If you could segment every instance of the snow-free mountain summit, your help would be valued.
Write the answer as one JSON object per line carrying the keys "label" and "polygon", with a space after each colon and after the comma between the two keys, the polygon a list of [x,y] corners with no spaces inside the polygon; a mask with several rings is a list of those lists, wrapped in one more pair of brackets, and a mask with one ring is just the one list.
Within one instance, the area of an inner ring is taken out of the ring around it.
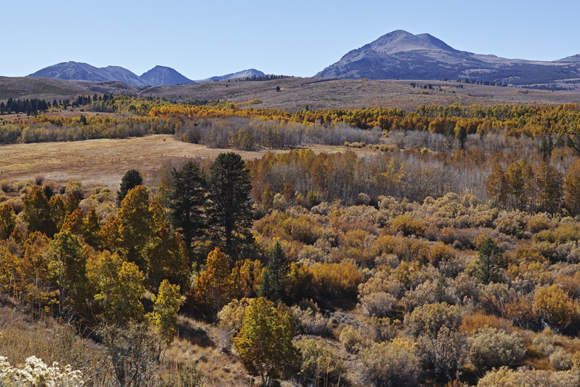
{"label": "snow-free mountain summit", "polygon": [[[68,80],[75,80],[99,82],[118,81],[131,85],[138,86],[154,86],[161,85],[165,86],[196,83],[196,81],[191,80],[172,68],[163,66],[157,66],[139,76],[129,70],[119,66],[110,66],[99,68],[86,63],[70,61],[56,64],[42,69],[28,76],[33,77],[41,77]],[[253,69],[250,69],[224,75],[211,77],[197,82],[206,82],[224,80],[235,78],[265,75],[263,72]]]}
{"label": "snow-free mountain summit", "polygon": [[387,34],[370,43],[349,52],[338,61],[316,74],[314,78],[387,79],[414,79],[433,80],[467,78],[472,80],[521,85],[527,85],[550,82],[561,79],[580,78],[580,60],[574,56],[551,62],[501,58],[493,55],[482,55],[469,52],[456,50],[441,40],[429,34],[414,35],[401,29]]}

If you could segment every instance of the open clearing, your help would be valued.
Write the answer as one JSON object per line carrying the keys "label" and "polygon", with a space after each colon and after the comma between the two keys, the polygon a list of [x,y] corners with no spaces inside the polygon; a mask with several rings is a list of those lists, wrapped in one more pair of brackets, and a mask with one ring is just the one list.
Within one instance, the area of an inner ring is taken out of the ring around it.
{"label": "open clearing", "polygon": [[[9,179],[17,180],[30,179],[38,175],[62,184],[70,180],[82,180],[84,187],[107,186],[117,190],[124,174],[131,169],[137,169],[144,175],[146,184],[157,184],[160,170],[165,163],[186,159],[215,159],[220,153],[232,151],[228,149],[216,149],[201,145],[187,143],[175,140],[172,135],[154,135],[144,137],[124,139],[100,139],[75,142],[65,142],[20,144],[0,146],[0,180]],[[317,153],[324,152],[330,153],[352,149],[358,153],[374,152],[369,149],[348,148],[340,146],[315,146],[308,147]],[[246,159],[260,158],[269,151],[275,154],[287,152],[287,150],[265,150],[255,151],[234,151]]]}

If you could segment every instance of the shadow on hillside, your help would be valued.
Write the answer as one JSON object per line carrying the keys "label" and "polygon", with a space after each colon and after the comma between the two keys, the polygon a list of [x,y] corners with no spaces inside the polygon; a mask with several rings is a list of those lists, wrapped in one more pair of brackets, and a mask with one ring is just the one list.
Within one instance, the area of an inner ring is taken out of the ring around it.
{"label": "shadow on hillside", "polygon": [[199,326],[194,322],[187,318],[180,318],[178,321],[178,336],[183,339],[188,341],[192,344],[201,347],[205,348],[209,347],[214,348],[216,345],[209,336],[207,332],[204,328]]}

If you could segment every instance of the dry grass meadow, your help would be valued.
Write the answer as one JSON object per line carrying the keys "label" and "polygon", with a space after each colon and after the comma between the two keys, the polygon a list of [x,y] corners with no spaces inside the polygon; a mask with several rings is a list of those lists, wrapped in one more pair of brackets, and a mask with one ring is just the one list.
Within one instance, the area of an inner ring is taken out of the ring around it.
{"label": "dry grass meadow", "polygon": [[[219,154],[231,150],[210,148],[206,146],[187,143],[175,140],[172,135],[154,135],[144,137],[124,139],[101,139],[73,142],[39,143],[6,145],[0,146],[0,180],[10,179],[15,180],[31,179],[41,174],[48,180],[53,180],[60,185],[70,180],[82,180],[85,188],[103,186],[118,189],[122,178],[127,170],[136,169],[143,173],[146,184],[157,184],[159,172],[164,164],[186,159],[215,159]],[[260,158],[270,150],[255,151],[234,151],[246,159]],[[344,151],[347,147],[323,146],[311,146],[316,153]],[[369,149],[348,148],[360,152],[373,152]],[[275,154],[286,152],[285,150],[271,150]]]}

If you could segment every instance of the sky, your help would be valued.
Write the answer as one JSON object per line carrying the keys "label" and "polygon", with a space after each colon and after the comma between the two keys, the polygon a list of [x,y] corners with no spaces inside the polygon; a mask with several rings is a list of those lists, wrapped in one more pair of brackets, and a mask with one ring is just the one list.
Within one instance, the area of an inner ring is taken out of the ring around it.
{"label": "sky", "polygon": [[99,67],[111,65],[122,66],[140,75],[156,65],[170,66],[192,80],[254,68],[269,74],[312,76],[339,59],[350,50],[358,48],[391,31],[401,29],[414,34],[428,33],[444,41],[455,49],[510,58],[541,60],[555,60],[580,53],[580,1],[496,0],[477,1],[391,0],[325,1],[308,0],[278,1],[255,0],[233,1],[132,0],[68,1],[29,0],[25,2],[5,1],[0,8],[0,24],[3,38],[0,59],[0,76],[25,76],[47,66],[66,61],[84,62]]}

